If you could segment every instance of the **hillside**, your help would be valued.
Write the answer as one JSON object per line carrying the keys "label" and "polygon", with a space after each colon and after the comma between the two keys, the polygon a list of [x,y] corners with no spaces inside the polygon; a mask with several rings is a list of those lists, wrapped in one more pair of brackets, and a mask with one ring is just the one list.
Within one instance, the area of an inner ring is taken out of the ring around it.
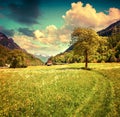
{"label": "hillside", "polygon": [[[90,56],[89,62],[119,62],[120,60],[120,21],[118,21],[114,23],[109,26],[105,29],[97,32],[100,36],[105,36],[109,38],[103,38],[102,42],[102,46],[100,41],[100,46],[94,56]],[[50,60],[52,60],[54,64],[72,63],[79,62],[84,62],[84,56],[81,56],[75,55],[73,50],[74,46],[73,45],[71,46],[67,49],[65,50],[66,51],[55,56],[50,58]]]}
{"label": "hillside", "polygon": [[20,46],[16,44],[12,38],[9,38],[4,34],[0,32],[0,45],[2,45],[10,49],[22,49],[19,47]]}
{"label": "hillside", "polygon": [[7,64],[11,64],[9,65],[14,64],[16,64],[16,67],[23,67],[31,65],[40,65],[44,63],[39,59],[35,57],[31,54],[28,53],[16,44],[13,39],[10,38],[10,39],[4,34],[0,32],[0,66],[5,66]]}
{"label": "hillside", "polygon": [[112,34],[116,34],[120,33],[120,20],[112,24],[106,28],[100,31],[98,31],[98,34],[101,36],[111,36]]}
{"label": "hillside", "polygon": [[11,63],[15,60],[14,59],[17,61],[17,65],[19,65],[15,67],[22,67],[34,65],[42,65],[43,63],[40,59],[36,58],[32,55],[20,49],[17,49],[11,50],[1,45],[0,46],[0,66],[5,66],[7,64],[13,64]]}

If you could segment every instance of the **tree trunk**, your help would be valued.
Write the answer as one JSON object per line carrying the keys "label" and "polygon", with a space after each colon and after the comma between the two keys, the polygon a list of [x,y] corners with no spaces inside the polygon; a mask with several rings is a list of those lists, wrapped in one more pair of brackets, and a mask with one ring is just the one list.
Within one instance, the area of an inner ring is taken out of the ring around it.
{"label": "tree trunk", "polygon": [[85,69],[89,68],[88,67],[88,52],[86,48],[85,53]]}

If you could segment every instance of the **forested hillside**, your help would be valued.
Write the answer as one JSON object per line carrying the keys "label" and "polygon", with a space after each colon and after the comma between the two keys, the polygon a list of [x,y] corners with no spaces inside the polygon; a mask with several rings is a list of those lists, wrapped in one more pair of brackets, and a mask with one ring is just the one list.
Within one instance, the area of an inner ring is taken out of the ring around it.
{"label": "forested hillside", "polygon": [[[103,30],[98,32],[98,33],[101,37],[102,35],[101,40],[99,43],[99,46],[95,54],[90,56],[89,57],[89,62],[120,62],[120,21],[116,22],[115,23],[110,25],[110,26]],[[53,61],[53,64],[58,64],[69,63],[73,63],[78,62],[76,63],[83,62],[84,62],[84,56],[79,56],[78,54],[74,53],[73,48],[74,48],[72,44],[64,53],[61,53],[49,59]],[[79,52],[81,51],[80,49]]]}
{"label": "forested hillside", "polygon": [[26,67],[32,65],[40,65],[44,63],[39,59],[28,53],[17,45],[13,40],[13,39],[10,38],[10,40],[5,34],[1,33],[0,34],[0,66],[4,66],[9,65],[11,67]]}
{"label": "forested hillside", "polygon": [[42,65],[43,64],[41,60],[36,58],[32,55],[28,53],[18,49],[11,50],[1,45],[0,46],[0,66],[5,66],[7,64],[11,65],[11,67],[24,67],[32,65]]}

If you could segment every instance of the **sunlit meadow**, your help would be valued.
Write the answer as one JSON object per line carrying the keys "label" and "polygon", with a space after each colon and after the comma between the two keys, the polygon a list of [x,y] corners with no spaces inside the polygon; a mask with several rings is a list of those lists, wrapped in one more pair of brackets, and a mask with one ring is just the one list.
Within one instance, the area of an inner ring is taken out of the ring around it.
{"label": "sunlit meadow", "polygon": [[81,63],[82,64],[69,64],[65,65],[47,66],[42,66],[23,68],[10,69],[8,68],[0,69],[0,117],[38,117],[107,117],[119,117],[120,115],[120,63],[111,63],[113,64],[108,63],[92,64],[94,63],[89,64],[89,68],[92,68],[88,70],[81,69],[85,65]]}

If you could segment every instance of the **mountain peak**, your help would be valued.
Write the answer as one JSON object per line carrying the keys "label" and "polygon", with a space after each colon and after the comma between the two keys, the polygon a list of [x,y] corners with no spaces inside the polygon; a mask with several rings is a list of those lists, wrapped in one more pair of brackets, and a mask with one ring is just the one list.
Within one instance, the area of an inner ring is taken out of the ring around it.
{"label": "mountain peak", "polygon": [[12,38],[8,38],[4,33],[0,32],[0,45],[1,45],[13,50],[14,49],[21,49],[14,41]]}

